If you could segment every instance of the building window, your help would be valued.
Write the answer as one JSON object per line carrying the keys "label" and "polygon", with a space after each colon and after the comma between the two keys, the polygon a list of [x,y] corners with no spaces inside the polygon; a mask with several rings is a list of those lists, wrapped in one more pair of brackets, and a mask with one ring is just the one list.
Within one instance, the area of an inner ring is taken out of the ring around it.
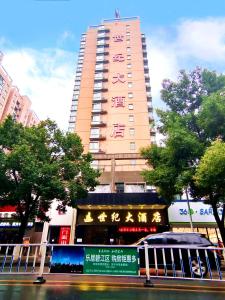
{"label": "building window", "polygon": [[134,136],[135,132],[135,129],[134,128],[130,128],[129,131],[130,135],[133,136]]}
{"label": "building window", "polygon": [[130,32],[128,31],[127,30],[126,36],[130,36]]}
{"label": "building window", "polygon": [[76,118],[75,116],[71,116],[69,120],[69,122],[75,122]]}
{"label": "building window", "polygon": [[125,192],[130,193],[141,193],[145,192],[145,184],[143,183],[144,184],[140,183],[141,184],[137,183],[128,183],[130,184],[126,184],[125,191]]}
{"label": "building window", "polygon": [[98,152],[99,150],[99,142],[91,142],[89,145],[89,150],[92,152]]}
{"label": "building window", "polygon": [[92,121],[97,123],[100,122],[100,115],[96,115],[92,116]]}
{"label": "building window", "polygon": [[93,110],[96,111],[100,111],[101,109],[101,103],[94,103],[93,106]]}
{"label": "building window", "polygon": [[127,39],[127,43],[129,46],[130,42],[130,39]]}
{"label": "building window", "polygon": [[129,122],[134,122],[134,115],[129,115]]}
{"label": "building window", "polygon": [[122,182],[118,182],[120,183],[115,183],[115,188],[117,193],[124,193],[124,183]]}
{"label": "building window", "polygon": [[128,98],[133,98],[133,93],[128,93]]}
{"label": "building window", "polygon": [[73,111],[77,110],[77,105],[72,105],[71,107],[71,111]]}
{"label": "building window", "polygon": [[92,128],[91,131],[91,137],[94,138],[98,138],[100,134],[100,129],[98,128]]}
{"label": "building window", "polygon": [[129,110],[133,110],[134,108],[133,104],[128,104],[128,108]]}
{"label": "building window", "polygon": [[104,56],[102,54],[101,56],[97,56],[96,61],[103,61],[104,60]]}
{"label": "building window", "polygon": [[102,82],[98,82],[94,84],[94,88],[101,89],[103,87],[103,83]]}
{"label": "building window", "polygon": [[98,169],[99,161],[97,160],[93,160],[91,163],[91,167],[94,169]]}
{"label": "building window", "polygon": [[135,150],[136,148],[135,142],[130,142],[130,150]]}
{"label": "building window", "polygon": [[77,111],[71,111],[70,117],[76,117]]}
{"label": "building window", "polygon": [[128,88],[131,88],[132,86],[132,82],[128,82]]}
{"label": "building window", "polygon": [[99,93],[94,93],[93,98],[95,100],[101,100],[101,95],[103,94]]}
{"label": "building window", "polygon": [[130,52],[131,50],[131,48],[129,47],[127,47],[127,52]]}
{"label": "building window", "polygon": [[132,66],[130,62],[128,65],[127,63],[127,68],[131,68]]}
{"label": "building window", "polygon": [[131,161],[130,159],[130,163],[132,166],[136,166],[136,161],[137,160],[133,159]]}
{"label": "building window", "polygon": [[[88,192],[95,193],[109,193],[111,192],[110,185],[111,184],[100,184],[102,185],[97,185],[94,189],[94,191],[90,191]],[[97,169],[96,167],[95,169]]]}
{"label": "building window", "polygon": [[132,73],[130,71],[127,75],[128,78],[131,78],[132,77]]}
{"label": "building window", "polygon": [[131,60],[131,55],[127,55],[127,60]]}

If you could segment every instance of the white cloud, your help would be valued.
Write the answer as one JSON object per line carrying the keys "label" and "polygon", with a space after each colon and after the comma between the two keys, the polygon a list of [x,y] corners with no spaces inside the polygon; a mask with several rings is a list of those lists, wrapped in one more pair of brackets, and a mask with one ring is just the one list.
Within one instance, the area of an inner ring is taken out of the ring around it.
{"label": "white cloud", "polygon": [[75,36],[72,32],[65,30],[60,36],[57,42],[57,44],[59,47],[63,47],[64,44],[68,42],[74,42],[75,38]]}
{"label": "white cloud", "polygon": [[219,18],[217,19],[213,18],[209,18],[204,20],[185,20],[178,26],[177,31],[177,37],[176,44],[173,48],[177,48],[178,53],[181,57],[186,56],[193,57],[206,62],[225,62],[225,18]]}
{"label": "white cloud", "polygon": [[225,70],[225,18],[206,18],[208,19],[194,20],[181,20],[175,27],[161,28],[155,29],[148,35],[149,67],[150,71],[153,101],[153,105],[155,108],[164,106],[160,98],[161,83],[164,78],[176,79],[179,70],[184,68],[188,70],[192,69],[197,65],[217,70],[221,72]]}
{"label": "white cloud", "polygon": [[26,94],[32,101],[32,107],[40,119],[45,119],[48,117],[56,121],[62,129],[66,130],[68,126],[69,115],[72,96],[75,61],[75,54],[69,52],[57,49],[44,49],[39,51],[32,49],[5,50],[4,53],[3,65],[13,80],[13,84],[17,86],[22,94]]}
{"label": "white cloud", "polygon": [[148,47],[149,51],[149,65],[151,82],[152,90],[152,94],[153,98],[157,96],[158,97],[159,96],[159,92],[161,88],[161,83],[164,78],[168,78],[175,79],[176,77],[177,72],[179,69],[177,59],[175,54],[168,46],[165,50],[165,45],[157,42],[157,40],[151,40]]}

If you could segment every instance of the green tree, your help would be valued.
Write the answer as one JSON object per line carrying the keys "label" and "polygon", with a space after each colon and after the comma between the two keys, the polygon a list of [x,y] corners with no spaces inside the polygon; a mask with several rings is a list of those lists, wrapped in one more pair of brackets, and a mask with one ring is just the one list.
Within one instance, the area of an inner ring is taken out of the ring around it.
{"label": "green tree", "polygon": [[65,210],[67,206],[76,207],[76,199],[85,197],[88,189],[93,189],[96,185],[99,172],[91,168],[90,164],[92,159],[90,154],[83,154],[83,147],[80,139],[78,135],[71,133],[65,133],[60,130],[55,123],[49,120],[43,121],[37,126],[29,128],[15,122],[9,117],[0,126],[0,206],[11,205],[16,207],[16,217],[21,223],[18,233],[18,237],[17,242],[21,242],[27,226],[28,221],[33,220],[37,217],[44,221],[50,221],[46,214],[49,209],[53,200],[57,198],[59,210]]}
{"label": "green tree", "polygon": [[[213,210],[214,216],[218,225],[224,245],[225,245],[225,229],[224,225],[225,215],[225,143],[220,140],[214,142],[207,148],[204,155],[203,155],[197,168],[196,173],[194,177],[196,184],[198,188],[198,195],[205,199],[206,202],[211,205]],[[218,213],[218,207],[220,210],[221,214]]]}
{"label": "green tree", "polygon": [[202,194],[200,188],[196,184],[194,177],[200,159],[211,142],[219,137],[224,141],[225,137],[225,95],[224,91],[225,83],[225,76],[210,71],[197,68],[188,74],[185,70],[180,71],[177,83],[165,78],[162,84],[163,88],[161,92],[162,99],[167,106],[166,110],[158,110],[159,120],[158,130],[165,136],[165,143],[164,147],[155,146],[142,149],[142,156],[147,159],[150,169],[143,172],[143,176],[148,183],[157,187],[160,194],[166,198],[170,204],[172,202],[176,194],[181,194],[185,191],[188,199],[189,192],[195,197],[201,198]]}

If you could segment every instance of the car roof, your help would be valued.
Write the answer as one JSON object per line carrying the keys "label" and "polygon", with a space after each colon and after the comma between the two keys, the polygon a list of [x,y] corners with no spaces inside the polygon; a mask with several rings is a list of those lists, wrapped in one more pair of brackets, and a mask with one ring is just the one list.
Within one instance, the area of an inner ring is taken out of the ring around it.
{"label": "car roof", "polygon": [[155,236],[162,235],[197,235],[201,236],[203,234],[196,232],[173,232],[170,231],[166,232],[158,233],[154,234],[150,234],[142,238],[143,239],[144,239]]}
{"label": "car roof", "polygon": [[175,235],[179,235],[194,234],[199,235],[202,233],[196,232],[173,232],[169,231],[167,232],[163,232],[158,234],[167,234],[165,235],[170,234]]}

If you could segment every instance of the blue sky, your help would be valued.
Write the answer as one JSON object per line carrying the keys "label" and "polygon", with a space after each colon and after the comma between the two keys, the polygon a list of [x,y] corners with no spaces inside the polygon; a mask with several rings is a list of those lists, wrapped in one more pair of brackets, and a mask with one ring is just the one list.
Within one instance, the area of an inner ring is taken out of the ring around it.
{"label": "blue sky", "polygon": [[115,8],[119,8],[122,17],[131,16],[139,16],[141,20],[142,31],[146,34],[148,43],[148,55],[152,88],[153,102],[154,108],[162,106],[159,95],[161,80],[167,77],[175,79],[179,69],[184,68],[189,70],[197,65],[225,73],[225,0],[195,0],[183,1],[173,0],[169,1],[163,0],[159,1],[143,0],[138,1],[130,0],[113,1],[91,0],[82,1],[72,0],[0,0],[0,49],[4,54],[3,65],[23,94],[27,94],[33,102],[33,107],[37,114],[41,118],[51,117],[57,121],[61,128],[67,129],[68,120],[71,101],[76,60],[80,36],[87,29],[88,25],[100,24],[102,19],[114,17]]}

